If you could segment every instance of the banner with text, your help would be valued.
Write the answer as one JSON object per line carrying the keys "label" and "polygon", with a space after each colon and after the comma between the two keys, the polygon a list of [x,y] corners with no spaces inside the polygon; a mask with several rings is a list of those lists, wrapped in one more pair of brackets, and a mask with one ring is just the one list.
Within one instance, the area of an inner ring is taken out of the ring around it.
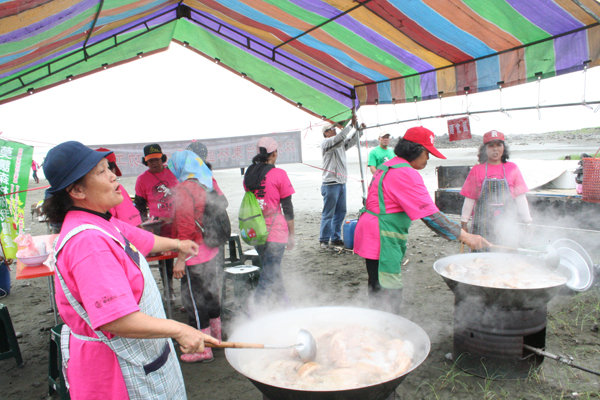
{"label": "banner with text", "polygon": [[[270,136],[278,142],[278,153],[277,164],[302,163],[301,135],[299,131],[279,133],[271,133],[267,135],[258,135],[218,138],[197,140],[207,147],[206,161],[212,164],[212,170],[248,167],[252,163],[252,159],[258,152],[256,144],[261,137]],[[142,162],[144,146],[151,143],[133,143],[131,144],[106,144],[89,146],[94,149],[104,147],[114,152],[116,157],[116,162],[124,177],[137,176],[143,173],[147,168]],[[168,158],[174,151],[186,149],[193,141],[188,140],[184,141],[158,142],[163,152]]]}
{"label": "banner with text", "polygon": [[[32,163],[33,147],[21,143],[9,141],[0,140],[0,238],[6,259],[15,259],[18,247],[14,240],[19,234],[24,232],[24,208]],[[21,191],[21,193],[14,193]]]}
{"label": "banner with text", "polygon": [[449,141],[455,141],[462,140],[471,139],[470,122],[468,116],[459,118],[446,121],[448,125]]}

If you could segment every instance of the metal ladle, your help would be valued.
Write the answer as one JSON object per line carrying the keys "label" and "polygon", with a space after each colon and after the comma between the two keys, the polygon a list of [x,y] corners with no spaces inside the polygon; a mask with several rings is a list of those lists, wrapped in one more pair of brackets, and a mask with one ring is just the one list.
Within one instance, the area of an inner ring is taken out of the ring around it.
{"label": "metal ladle", "polygon": [[296,344],[289,346],[285,346],[269,345],[253,343],[231,342],[221,342],[220,346],[210,343],[205,343],[205,347],[218,348],[237,348],[242,349],[242,348],[265,349],[290,349],[294,348],[298,351],[300,359],[304,362],[314,361],[316,359],[317,349],[317,345],[313,336],[307,330],[301,329],[298,333]]}
{"label": "metal ladle", "polygon": [[556,248],[550,245],[546,245],[545,251],[531,250],[527,249],[515,248],[508,247],[496,245],[492,245],[491,247],[494,248],[516,252],[521,253],[529,253],[538,254],[544,260],[547,267],[551,269],[555,269],[559,267],[560,263],[560,257]]}

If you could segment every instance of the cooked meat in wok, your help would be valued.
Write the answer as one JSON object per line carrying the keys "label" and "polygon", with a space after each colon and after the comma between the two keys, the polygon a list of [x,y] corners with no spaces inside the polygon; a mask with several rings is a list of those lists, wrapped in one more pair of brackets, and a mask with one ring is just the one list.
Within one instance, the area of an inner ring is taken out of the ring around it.
{"label": "cooked meat in wok", "polygon": [[504,259],[500,258],[496,259],[486,258],[464,259],[450,264],[440,273],[448,278],[465,283],[484,287],[518,289],[531,289],[544,288],[561,285],[567,282],[567,278],[563,275],[557,272],[553,271],[538,263],[529,263],[525,261],[513,262],[508,262]]}
{"label": "cooked meat in wok", "polygon": [[261,352],[261,356],[244,366],[242,372],[252,378],[271,385],[300,389],[319,390],[336,390],[356,388],[390,380],[401,375],[411,367],[414,350],[411,343],[392,336],[379,330],[358,325],[348,325],[319,331],[315,330],[311,331],[317,342],[317,359],[313,362],[304,363],[298,359],[297,350],[285,351]]}

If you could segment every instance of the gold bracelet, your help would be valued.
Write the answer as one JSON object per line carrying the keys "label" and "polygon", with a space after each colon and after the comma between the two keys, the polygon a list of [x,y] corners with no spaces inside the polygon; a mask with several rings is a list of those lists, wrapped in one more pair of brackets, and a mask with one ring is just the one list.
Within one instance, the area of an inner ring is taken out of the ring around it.
{"label": "gold bracelet", "polygon": [[181,240],[177,239],[177,245],[176,249],[177,251],[181,251],[180,246],[180,241]]}

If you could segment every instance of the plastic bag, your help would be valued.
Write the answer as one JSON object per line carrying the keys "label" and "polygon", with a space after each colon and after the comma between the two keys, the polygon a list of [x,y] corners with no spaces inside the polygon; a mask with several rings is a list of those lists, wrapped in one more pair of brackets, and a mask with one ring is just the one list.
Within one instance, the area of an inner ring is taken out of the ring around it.
{"label": "plastic bag", "polygon": [[27,234],[21,234],[14,240],[21,248],[17,253],[17,257],[31,257],[46,254],[46,246],[45,242],[40,242],[36,245],[31,235]]}

